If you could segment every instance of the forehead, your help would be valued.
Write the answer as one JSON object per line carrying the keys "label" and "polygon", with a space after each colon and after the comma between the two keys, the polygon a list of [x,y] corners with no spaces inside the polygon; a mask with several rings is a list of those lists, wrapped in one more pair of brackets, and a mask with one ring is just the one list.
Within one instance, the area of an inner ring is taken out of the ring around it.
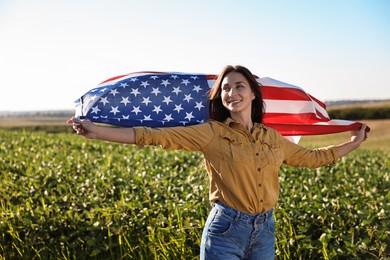
{"label": "forehead", "polygon": [[226,85],[226,84],[230,85],[238,83],[244,83],[248,84],[248,82],[246,78],[240,73],[238,72],[233,71],[228,73],[224,76],[221,86],[222,85]]}

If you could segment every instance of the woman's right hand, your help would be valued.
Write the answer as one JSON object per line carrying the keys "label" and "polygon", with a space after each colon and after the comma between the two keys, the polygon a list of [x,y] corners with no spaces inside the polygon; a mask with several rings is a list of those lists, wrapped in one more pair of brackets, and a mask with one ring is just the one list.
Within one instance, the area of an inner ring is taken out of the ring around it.
{"label": "woman's right hand", "polygon": [[74,129],[78,135],[81,135],[89,139],[95,139],[97,138],[97,134],[98,126],[97,126],[92,122],[89,120],[81,120],[74,117],[73,117],[67,120],[68,125],[69,124],[72,124]]}

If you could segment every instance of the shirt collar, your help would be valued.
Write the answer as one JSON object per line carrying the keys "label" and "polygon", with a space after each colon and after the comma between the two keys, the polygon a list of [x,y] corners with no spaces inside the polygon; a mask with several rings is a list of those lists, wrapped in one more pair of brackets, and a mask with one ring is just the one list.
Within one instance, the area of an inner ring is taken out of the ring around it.
{"label": "shirt collar", "polygon": [[[234,125],[240,124],[232,119],[233,118],[227,117],[229,118],[225,119],[225,121],[223,121],[224,124],[230,127],[232,127]],[[255,122],[254,125],[254,127],[258,128],[262,128],[266,129],[268,128],[263,125],[263,124]]]}

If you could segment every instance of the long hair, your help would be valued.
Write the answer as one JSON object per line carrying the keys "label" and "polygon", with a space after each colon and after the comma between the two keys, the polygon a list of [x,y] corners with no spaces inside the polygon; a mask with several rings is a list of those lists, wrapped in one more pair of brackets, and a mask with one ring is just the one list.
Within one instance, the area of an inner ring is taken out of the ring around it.
{"label": "long hair", "polygon": [[229,65],[224,67],[210,91],[209,94],[209,113],[210,119],[213,119],[222,122],[230,116],[230,112],[223,105],[221,97],[221,84],[224,78],[228,73],[232,72],[236,72],[242,74],[247,80],[256,98],[252,101],[251,115],[252,121],[255,122],[262,123],[265,107],[261,91],[260,90],[260,85],[257,81],[254,75],[245,67],[239,65],[233,66]]}

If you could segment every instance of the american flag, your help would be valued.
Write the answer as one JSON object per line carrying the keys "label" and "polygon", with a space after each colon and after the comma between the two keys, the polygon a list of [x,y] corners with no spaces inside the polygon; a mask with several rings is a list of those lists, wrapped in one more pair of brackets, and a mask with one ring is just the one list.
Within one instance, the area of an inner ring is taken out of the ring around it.
{"label": "american flag", "polygon": [[[156,127],[185,126],[203,123],[208,119],[208,92],[215,82],[217,75],[205,74],[197,74],[174,72],[137,72],[110,78],[89,91],[76,101],[76,117],[82,119],[89,119],[95,122],[121,126],[143,126]],[[304,91],[302,88],[270,78],[257,78],[265,102],[266,112],[264,118],[264,124],[275,129],[285,136],[291,136],[325,134],[360,129],[361,123],[351,121],[330,119],[326,110],[325,104]]]}

